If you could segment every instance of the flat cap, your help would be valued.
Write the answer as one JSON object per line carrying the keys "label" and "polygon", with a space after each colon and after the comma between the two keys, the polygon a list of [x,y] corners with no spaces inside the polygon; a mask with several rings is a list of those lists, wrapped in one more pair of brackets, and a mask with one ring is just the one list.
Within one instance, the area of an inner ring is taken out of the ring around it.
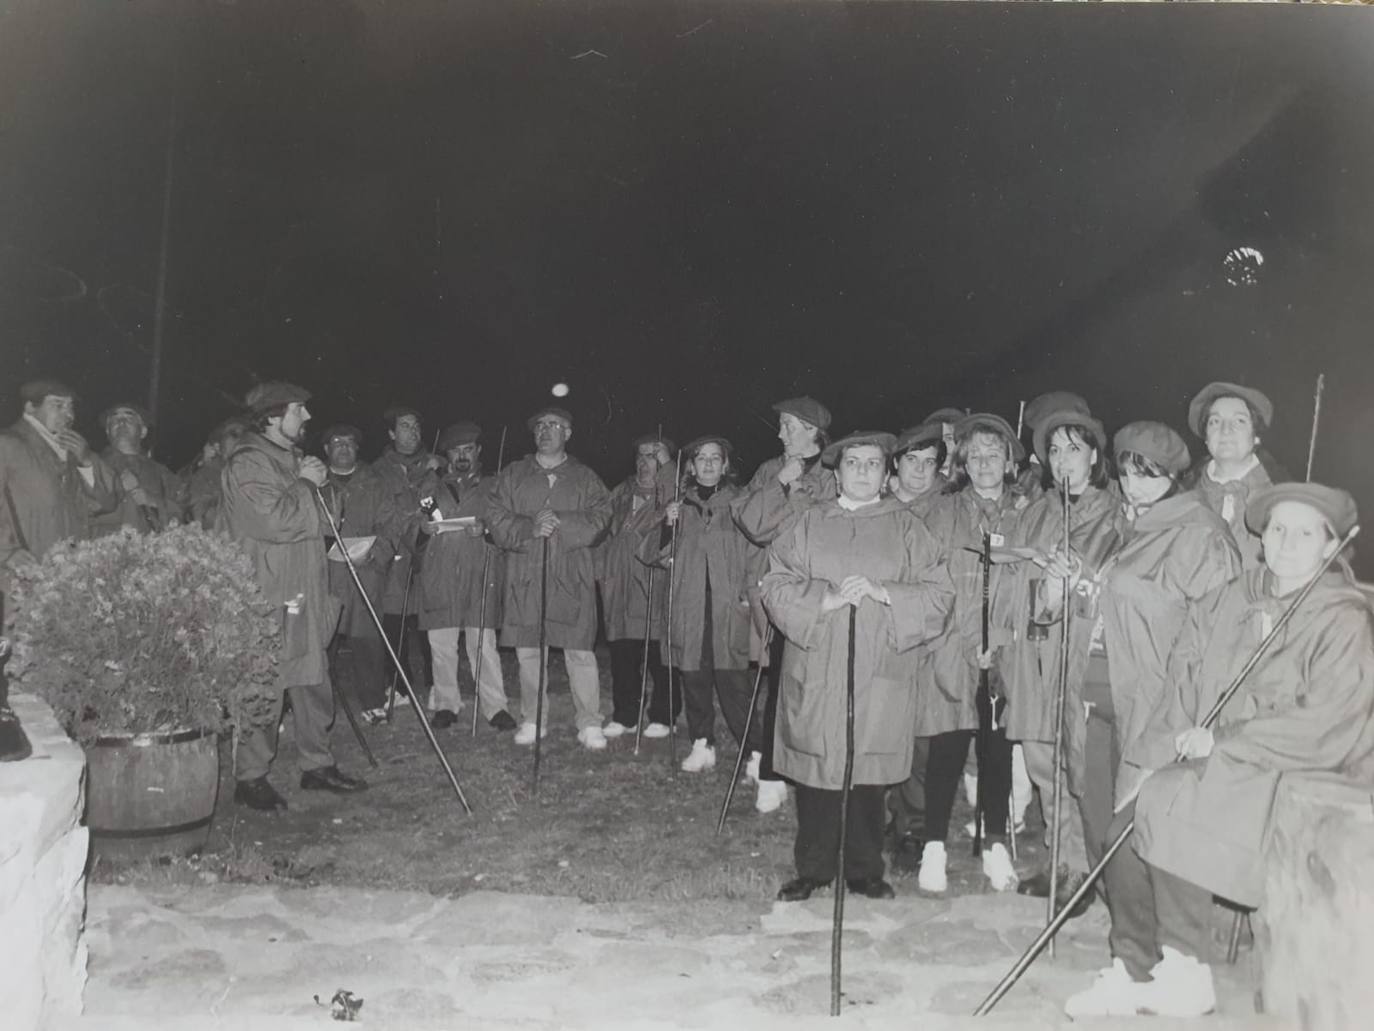
{"label": "flat cap", "polygon": [[452,448],[479,443],[482,435],[481,427],[470,421],[464,421],[446,426],[439,434],[435,450],[442,455]]}
{"label": "flat cap", "polygon": [[573,423],[573,416],[567,409],[555,406],[546,406],[536,411],[527,421],[527,428],[534,431],[536,425],[543,417],[550,416],[563,420],[571,430]]}
{"label": "flat cap", "polygon": [[1266,395],[1257,389],[1236,384],[1218,381],[1207,385],[1191,400],[1188,418],[1189,426],[1198,437],[1205,437],[1205,423],[1212,403],[1219,398],[1236,397],[1246,401],[1258,415],[1264,425],[1256,429],[1262,431],[1272,425],[1274,411],[1272,403]]}
{"label": "flat cap", "polygon": [[40,406],[46,397],[52,396],[76,399],[77,395],[75,391],[62,382],[48,378],[44,378],[25,382],[20,388],[20,397],[23,402]]}
{"label": "flat cap", "polygon": [[245,407],[254,412],[260,412],[294,403],[303,403],[311,399],[311,393],[300,386],[284,381],[269,381],[255,385],[245,396]]}
{"label": "flat cap", "polygon": [[1042,414],[1039,422],[1034,426],[1033,439],[1035,452],[1043,463],[1048,461],[1047,452],[1050,439],[1056,429],[1066,426],[1079,426],[1086,430],[1089,444],[1100,451],[1104,450],[1107,444],[1104,427],[1100,422],[1085,411],[1074,409],[1065,409]]}
{"label": "flat cap", "polygon": [[143,406],[130,402],[119,402],[108,407],[101,413],[99,421],[103,427],[117,411],[124,410],[130,411],[137,415],[145,427],[149,427],[153,425],[150,414]]}
{"label": "flat cap", "polygon": [[1311,482],[1287,482],[1271,486],[1256,493],[1248,502],[1245,515],[1246,525],[1256,534],[1262,533],[1269,513],[1276,504],[1286,501],[1296,501],[1310,506],[1322,514],[1338,537],[1342,538],[1359,522],[1355,500],[1347,491]]}
{"label": "flat cap", "polygon": [[807,395],[776,402],[771,408],[781,414],[790,414],[822,430],[828,429],[832,420],[831,412],[821,403]]}
{"label": "flat cap", "polygon": [[363,439],[361,431],[353,425],[344,423],[337,423],[328,427],[321,436],[321,442],[326,445],[336,438],[351,437],[354,442],[355,446],[360,445]]}
{"label": "flat cap", "polygon": [[1186,443],[1178,433],[1163,423],[1152,421],[1136,421],[1121,427],[1115,435],[1113,442],[1113,456],[1118,459],[1124,452],[1132,452],[1142,456],[1176,477],[1187,469],[1191,462],[1191,456]]}
{"label": "flat cap", "polygon": [[654,433],[643,435],[635,439],[632,446],[636,449],[645,444],[661,444],[671,459],[677,452],[677,447],[671,439],[661,434]]}
{"label": "flat cap", "polygon": [[954,433],[957,441],[963,441],[973,432],[981,432],[994,433],[1005,438],[1011,448],[1013,461],[1020,462],[1026,457],[1025,450],[1010,424],[1002,417],[993,413],[974,413],[964,416],[955,424]]}
{"label": "flat cap", "polygon": [[823,452],[821,461],[824,466],[833,468],[838,464],[845,450],[857,446],[877,446],[885,457],[892,453],[897,439],[893,434],[884,431],[870,430],[852,432],[827,446]]}
{"label": "flat cap", "polygon": [[1066,391],[1051,391],[1039,395],[1031,400],[1026,406],[1023,417],[1024,424],[1034,432],[1048,415],[1063,411],[1073,411],[1083,415],[1091,415],[1091,410],[1087,402],[1080,395]]}
{"label": "flat cap", "polygon": [[943,423],[937,419],[903,430],[897,437],[891,452],[899,455],[910,451],[923,449],[943,442]]}

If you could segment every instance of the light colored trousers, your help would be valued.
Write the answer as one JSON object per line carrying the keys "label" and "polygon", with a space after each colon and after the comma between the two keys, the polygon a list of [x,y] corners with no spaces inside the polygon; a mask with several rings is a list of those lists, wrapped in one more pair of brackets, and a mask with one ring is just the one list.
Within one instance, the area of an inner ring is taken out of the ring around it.
{"label": "light colored trousers", "polygon": [[[1060,867],[1075,872],[1086,872],[1087,865],[1082,818],[1077,801],[1071,796],[1066,783],[1061,786],[1061,796],[1059,817]],[[1053,761],[1053,742],[1022,741],[1021,745],[1024,753],[1027,772],[1039,793],[1047,830],[1051,826],[1054,792]],[[1048,852],[1045,863],[1048,869]]]}
{"label": "light colored trousers", "polygon": [[[432,655],[434,680],[429,699],[429,709],[459,712],[463,706],[459,686],[459,639],[462,635],[471,674],[476,678],[479,662],[478,645],[479,627],[429,629],[427,633]],[[496,630],[488,627],[481,635],[481,682],[477,687],[482,717],[489,719],[507,707],[502,671],[497,648]]]}
{"label": "light colored trousers", "polygon": [[[589,650],[564,649],[563,654],[575,708],[575,724],[579,731],[589,726],[601,727],[599,670],[595,654]],[[533,724],[536,720],[540,669],[540,650],[536,647],[517,647],[516,652],[519,666],[521,693],[522,721]],[[544,715],[547,726],[548,711],[546,698]],[[544,660],[547,664],[548,651],[547,647],[544,651]]]}

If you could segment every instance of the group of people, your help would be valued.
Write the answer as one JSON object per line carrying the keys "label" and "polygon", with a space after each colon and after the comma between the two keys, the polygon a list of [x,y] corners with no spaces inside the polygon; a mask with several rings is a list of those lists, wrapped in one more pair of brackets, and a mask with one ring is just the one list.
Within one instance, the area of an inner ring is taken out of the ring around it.
{"label": "group of people", "polygon": [[[385,720],[388,667],[369,601],[403,662],[417,669],[436,728],[454,725],[461,708],[459,644],[464,643],[481,716],[520,745],[534,744],[548,647],[563,651],[579,743],[593,751],[628,733],[662,738],[685,716],[689,774],[717,764],[717,708],[746,761],[759,812],[774,812],[796,792],[795,874],[778,898],[800,900],[839,877],[865,897],[892,898],[883,850],[927,892],[946,892],[951,815],[973,745],[982,869],[992,888],[1070,899],[1130,820],[1136,832],[1107,862],[1101,888],[1111,915],[1113,965],[1067,1004],[1069,1014],[1204,1013],[1214,1006],[1206,920],[1212,895],[1256,906],[1268,805],[1280,776],[1331,771],[1374,785],[1374,632],[1369,605],[1342,561],[1329,568],[1214,727],[1203,726],[1207,710],[1296,596],[1333,558],[1358,520],[1351,495],[1334,487],[1288,481],[1260,445],[1275,415],[1268,397],[1249,385],[1210,383],[1192,400],[1187,422],[1202,452],[1164,422],[1132,421],[1110,435],[1080,395],[1046,393],[1024,408],[1024,431],[997,415],[942,408],[900,434],[862,430],[831,440],[829,410],[809,396],[776,403],[781,451],[744,482],[729,438],[707,433],[679,449],[659,431],[633,441],[634,473],[613,490],[567,451],[575,420],[566,408],[544,407],[527,420],[533,451],[486,471],[489,442],[473,422],[449,424],[426,451],[420,413],[408,407],[386,412],[389,442],[375,461],[360,461],[361,431],[342,423],[321,434],[322,459],[304,453],[310,393],[289,383],[262,383],[247,396],[245,416],[218,427],[190,475],[179,479],[142,453],[148,416],[132,404],[105,413],[110,450],[98,457],[73,429],[74,395],[58,383],[26,384],[24,416],[0,438],[0,564],[40,555],[58,540],[125,524],[149,530],[176,518],[196,518],[243,541],[265,592],[283,611],[282,687],[291,700],[304,788],[351,793],[367,785],[338,769],[329,746],[336,678],[347,679],[368,718]],[[1037,790],[1061,866],[1020,878],[1008,849],[1018,762]],[[286,806],[268,780],[278,724],[240,730],[236,800],[260,809]],[[504,686],[498,644],[515,650],[520,682],[518,720]],[[597,656],[598,616],[610,654],[611,712],[603,717]],[[845,853],[838,857],[839,818],[847,785]]]}

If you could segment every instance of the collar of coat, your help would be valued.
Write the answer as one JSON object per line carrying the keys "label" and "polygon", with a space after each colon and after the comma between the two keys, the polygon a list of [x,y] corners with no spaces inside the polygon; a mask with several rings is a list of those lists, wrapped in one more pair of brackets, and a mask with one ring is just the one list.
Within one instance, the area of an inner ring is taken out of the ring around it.
{"label": "collar of coat", "polygon": [[886,516],[896,512],[909,512],[908,506],[893,496],[886,496],[874,503],[853,510],[847,509],[840,504],[838,498],[830,499],[820,504],[815,510],[819,512],[822,518],[831,519],[841,518],[846,519],[868,519]]}
{"label": "collar of coat", "polygon": [[1196,491],[1188,491],[1155,503],[1136,519],[1133,528],[1136,533],[1157,531],[1184,524],[1205,524],[1229,533],[1229,529],[1216,513],[1210,508]]}

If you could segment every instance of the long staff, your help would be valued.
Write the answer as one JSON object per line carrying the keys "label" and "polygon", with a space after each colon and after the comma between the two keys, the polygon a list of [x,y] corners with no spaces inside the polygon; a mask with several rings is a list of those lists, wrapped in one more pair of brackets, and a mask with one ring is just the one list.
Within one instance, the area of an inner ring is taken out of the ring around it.
{"label": "long staff", "polygon": [[[330,677],[331,693],[337,705],[341,708],[352,731],[359,745],[372,768],[378,768],[378,763],[360,726],[349,700],[336,681]],[[341,495],[340,498],[340,512],[337,523],[331,520],[331,528],[338,546],[345,556],[345,560],[350,561],[340,535],[340,528],[344,519]],[[323,505],[323,495],[321,491],[320,496]]]}
{"label": "long staff", "polygon": [[412,703],[412,707],[431,746],[434,751],[461,806],[468,815],[472,815],[472,810],[450,765],[436,738],[427,718],[396,652],[384,632],[381,619],[362,584],[356,569],[342,542],[337,525],[319,490],[316,486],[314,493],[342,553],[351,577],[384,644],[391,660]]}
{"label": "long staff", "polygon": [[533,776],[533,794],[537,796],[540,782],[541,754],[541,742],[544,724],[543,715],[547,677],[546,614],[547,609],[549,544],[550,539],[546,536],[542,540],[541,563],[539,641],[539,653],[540,659],[534,745]]}
{"label": "long staff", "polygon": [[[1132,817],[1076,891],[974,1012],[975,1016],[985,1016],[1016,982],[1068,919],[1074,908],[1091,889],[1108,864],[1128,839],[1136,823]],[[1209,729],[1219,715],[1330,566],[1360,532],[1356,525],[1346,535],[1331,555],[1327,557],[1312,578],[1298,593],[1235,677],[1210,708],[1199,726]],[[1180,754],[1175,756],[1175,763],[1184,757]]]}
{"label": "long staff", "polygon": [[[1060,768],[1063,754],[1063,723],[1065,715],[1068,681],[1068,666],[1070,631],[1070,606],[1071,594],[1069,578],[1065,577],[1062,584],[1061,609],[1061,628],[1059,650],[1059,674],[1055,693],[1054,716],[1052,819],[1050,870],[1050,883],[1047,901],[1047,926],[1056,916],[1056,901],[1059,884],[1060,840],[1060,814],[1063,801],[1063,779]],[[1070,548],[1070,520],[1068,482],[1061,483],[1063,532],[1062,548],[1067,562]],[[1055,957],[1055,943],[1053,939],[1049,943],[1051,957]]]}
{"label": "long staff", "polygon": [[[982,851],[985,807],[984,794],[988,761],[991,745],[991,725],[995,717],[990,682],[990,672],[980,662],[978,695],[976,702],[979,724],[977,732],[977,759],[979,766],[975,796],[973,855],[979,857]],[[990,594],[991,536],[986,531],[983,535],[982,555],[981,655],[986,655],[989,649],[990,627]]]}
{"label": "long staff", "polygon": [[[671,528],[671,534],[667,604],[667,623],[666,632],[668,649],[667,680],[670,755],[671,771],[675,775],[677,767],[676,760],[676,722],[674,704],[672,650],[673,619],[676,575],[676,559],[678,539],[678,524],[682,518],[679,506],[679,513]],[[680,450],[676,457],[674,496],[674,502],[680,506],[681,485],[681,464],[682,454]]]}
{"label": "long staff", "polygon": [[717,836],[722,832],[744,762],[761,686],[764,668],[763,660],[767,655],[773,632],[771,620],[766,625],[759,653],[760,659],[758,663],[745,724],[741,737],[733,774],[729,782],[719,815],[716,830]]}
{"label": "long staff", "polygon": [[[400,618],[399,629],[394,649],[389,641],[387,643],[388,649],[394,652],[400,652],[405,637],[409,600],[412,590],[415,568],[415,558],[413,554],[410,559]],[[387,722],[391,720],[395,705],[398,675],[405,676],[398,661],[389,684],[385,709]],[[412,692],[407,692],[414,704],[419,704]],[[386,637],[383,629],[382,634],[384,641]]]}
{"label": "long staff", "polygon": [[[489,576],[492,547],[483,540],[482,594],[480,603],[477,652],[478,656],[474,674],[474,698],[471,736],[475,738],[477,732],[482,671],[484,662],[487,601],[489,589],[488,576]],[[503,425],[498,454],[495,475],[500,475],[506,441],[507,427]]]}
{"label": "long staff", "polygon": [[647,690],[649,676],[650,650],[652,630],[655,570],[651,565],[648,570],[647,592],[647,603],[641,667],[641,681],[635,737],[634,754],[639,755],[641,745],[643,724],[645,717],[648,697]]}
{"label": "long staff", "polygon": [[854,752],[856,625],[857,606],[851,603],[848,616],[848,638],[845,735],[845,763],[841,790],[838,840],[832,921],[830,1000],[830,1016],[840,1015],[843,917],[846,885],[845,874],[845,862],[848,808],[853,776]]}
{"label": "long staff", "polygon": [[1324,390],[1324,373],[1318,375],[1314,396],[1314,403],[1305,478],[1308,483],[1312,481],[1312,471],[1319,425],[1322,398]]}

